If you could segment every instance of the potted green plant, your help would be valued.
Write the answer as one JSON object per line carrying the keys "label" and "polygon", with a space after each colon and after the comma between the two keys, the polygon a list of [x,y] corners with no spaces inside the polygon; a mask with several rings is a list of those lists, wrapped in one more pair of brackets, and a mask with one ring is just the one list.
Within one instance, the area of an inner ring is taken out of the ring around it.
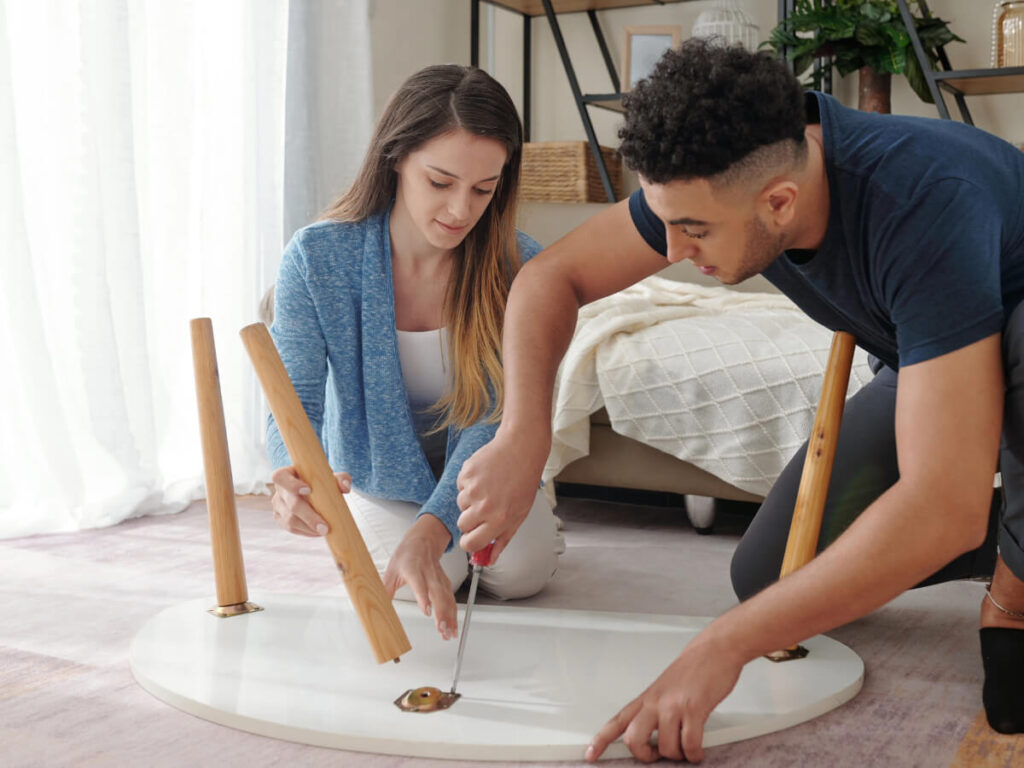
{"label": "potted green plant", "polygon": [[[841,77],[859,70],[859,108],[867,111],[890,112],[891,74],[903,74],[919,97],[929,103],[933,102],[924,74],[914,53],[907,30],[895,0],[798,0],[793,11],[773,29],[769,38],[763,45],[778,51],[785,50],[798,77],[810,68],[816,58],[829,56]],[[963,40],[950,30],[946,21],[936,17],[921,17],[917,2],[913,0],[915,27],[933,66],[937,63],[936,46]],[[808,86],[820,88],[824,71],[813,71]]]}

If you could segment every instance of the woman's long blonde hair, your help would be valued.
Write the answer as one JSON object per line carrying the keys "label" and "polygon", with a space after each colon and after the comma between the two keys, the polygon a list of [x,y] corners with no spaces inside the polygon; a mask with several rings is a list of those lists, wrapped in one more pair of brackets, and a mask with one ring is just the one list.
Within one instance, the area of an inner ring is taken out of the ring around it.
{"label": "woman's long blonde hair", "polygon": [[449,388],[433,408],[441,415],[436,430],[452,425],[462,429],[486,415],[493,422],[500,418],[503,401],[503,382],[501,356],[501,332],[510,284],[520,265],[515,225],[523,137],[522,126],[513,102],[504,87],[481,69],[458,65],[436,65],[421,70],[408,79],[392,97],[378,123],[363,164],[352,186],[321,214],[320,220],[362,221],[390,207],[397,190],[396,164],[431,139],[457,129],[498,141],[506,148],[508,156],[490,204],[456,251],[442,311],[449,337]]}

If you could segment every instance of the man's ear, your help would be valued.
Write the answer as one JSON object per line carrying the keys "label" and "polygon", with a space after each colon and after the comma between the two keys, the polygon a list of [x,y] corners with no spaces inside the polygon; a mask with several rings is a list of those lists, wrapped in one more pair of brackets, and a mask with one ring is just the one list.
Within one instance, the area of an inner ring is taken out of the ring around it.
{"label": "man's ear", "polygon": [[758,208],[766,218],[780,228],[788,226],[796,216],[796,205],[799,193],[799,185],[792,179],[782,178],[771,181],[762,191],[758,199]]}

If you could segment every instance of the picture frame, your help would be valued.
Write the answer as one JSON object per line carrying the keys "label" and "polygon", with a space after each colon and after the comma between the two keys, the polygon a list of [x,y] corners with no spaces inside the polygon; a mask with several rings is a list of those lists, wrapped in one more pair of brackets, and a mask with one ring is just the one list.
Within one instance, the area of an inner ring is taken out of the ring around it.
{"label": "picture frame", "polygon": [[679,47],[681,40],[682,31],[680,25],[639,25],[641,26],[625,26],[625,40],[621,81],[621,92],[629,92],[641,78],[647,77],[666,50]]}

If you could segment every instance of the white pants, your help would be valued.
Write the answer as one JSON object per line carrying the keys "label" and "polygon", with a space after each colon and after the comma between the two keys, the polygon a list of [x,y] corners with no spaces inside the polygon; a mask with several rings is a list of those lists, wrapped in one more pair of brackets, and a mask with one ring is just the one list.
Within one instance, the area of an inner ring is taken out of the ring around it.
{"label": "white pants", "polygon": [[[565,549],[564,538],[557,528],[557,521],[545,496],[539,490],[530,512],[494,566],[482,570],[479,587],[498,599],[512,599],[528,597],[540,591],[555,573],[558,557]],[[344,496],[378,571],[382,576],[398,544],[413,522],[419,510],[418,504],[367,496],[353,489]],[[468,554],[456,546],[442,556],[441,564],[456,592],[469,574]],[[408,585],[403,585],[396,593],[396,599],[414,601],[415,597]]]}

